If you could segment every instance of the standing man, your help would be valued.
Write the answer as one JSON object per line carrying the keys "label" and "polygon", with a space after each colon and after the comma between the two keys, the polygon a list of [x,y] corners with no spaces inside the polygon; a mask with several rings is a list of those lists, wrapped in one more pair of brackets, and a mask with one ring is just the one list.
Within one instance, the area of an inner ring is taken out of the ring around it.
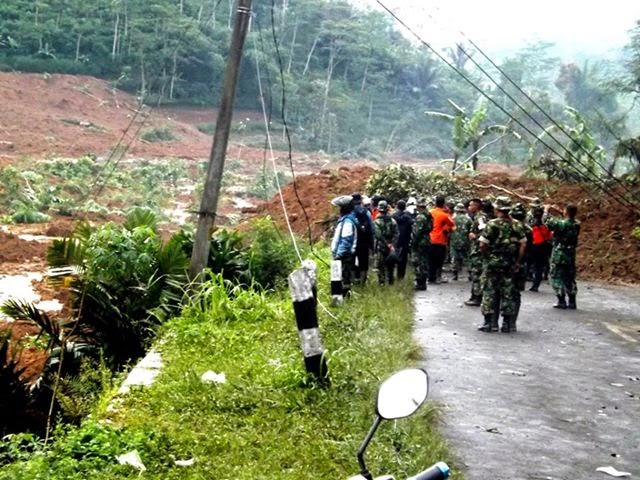
{"label": "standing man", "polygon": [[463,203],[458,203],[454,208],[454,215],[453,220],[455,225],[455,229],[451,235],[450,244],[450,255],[453,268],[453,280],[457,282],[459,273],[462,269],[463,265],[467,262],[467,257],[469,252],[470,242],[469,235],[473,223],[471,219],[467,214]]}
{"label": "standing man", "polygon": [[430,261],[428,278],[430,283],[443,283],[447,281],[441,278],[442,268],[446,257],[449,237],[455,226],[449,214],[445,209],[445,197],[439,194],[435,200],[435,206],[430,212],[433,219],[433,228],[430,235],[431,245],[429,257]]}
{"label": "standing man", "polygon": [[426,199],[418,199],[416,203],[417,215],[413,225],[411,242],[412,254],[412,261],[414,266],[415,278],[415,290],[423,291],[427,289],[427,285],[429,262],[430,234],[433,227],[433,219],[426,207]]}
{"label": "standing man", "polygon": [[463,303],[468,306],[481,306],[482,292],[480,283],[482,271],[482,258],[480,248],[479,239],[489,220],[493,208],[490,201],[483,202],[480,198],[474,198],[470,200],[468,210],[473,221],[469,235],[470,242],[469,265],[469,269],[471,284],[471,297]]}
{"label": "standing man", "polygon": [[374,232],[375,228],[369,209],[363,206],[362,195],[359,193],[352,194],[354,206],[354,214],[357,221],[358,232],[355,253],[356,262],[355,267],[355,278],[356,284],[365,285],[368,277],[369,261],[369,256],[374,244]]}
{"label": "standing man", "polygon": [[332,256],[334,260],[340,260],[342,265],[342,293],[345,298],[350,295],[352,271],[354,267],[355,253],[357,241],[357,221],[353,212],[353,196],[347,195],[334,198],[331,203],[340,208],[340,217],[336,225],[333,238],[331,245]]}
{"label": "standing man", "polygon": [[396,222],[398,229],[398,236],[395,244],[395,248],[397,260],[397,276],[398,280],[401,280],[405,277],[411,238],[412,227],[414,220],[411,214],[406,211],[406,204],[404,200],[398,200],[395,211],[392,217]]}
{"label": "standing man", "polygon": [[[562,309],[576,309],[577,284],[576,279],[576,251],[581,225],[576,219],[577,211],[577,206],[569,203],[564,210],[564,219],[558,219],[548,216],[546,223],[553,235],[553,248],[551,256],[551,283],[559,301],[552,307]],[[544,208],[545,213],[549,214],[550,206],[546,204]],[[568,304],[564,296],[568,296]]]}
{"label": "standing man", "polygon": [[379,284],[384,285],[386,281],[390,285],[394,283],[395,244],[398,236],[398,228],[396,222],[388,213],[389,207],[386,200],[380,200],[378,204],[378,214],[375,223],[376,251],[376,266],[378,270],[378,276]]}
{"label": "standing man", "polygon": [[529,290],[533,292],[538,292],[543,277],[543,273],[548,260],[552,238],[550,230],[543,222],[543,216],[544,210],[542,206],[533,210],[533,219],[530,225],[532,229],[532,241],[530,249],[528,266],[532,276],[533,283]]}
{"label": "standing man", "polygon": [[527,278],[527,266],[529,262],[531,251],[531,247],[533,239],[533,230],[526,222],[526,217],[527,213],[525,207],[520,203],[516,203],[511,210],[510,214],[513,220],[520,223],[525,233],[527,242],[521,268],[514,272],[514,280],[516,300],[516,311],[511,326],[511,331],[516,332],[516,323],[519,313],[521,305],[521,292],[525,290]]}
{"label": "standing man", "polygon": [[496,218],[490,221],[482,233],[479,240],[483,262],[482,285],[482,313],[484,317],[484,324],[478,328],[482,332],[498,332],[498,316],[502,311],[503,319],[501,331],[507,333],[515,329],[517,298],[518,292],[514,283],[514,274],[519,271],[526,246],[526,236],[521,224],[511,218],[509,214],[511,203],[509,197],[498,197],[496,201]]}

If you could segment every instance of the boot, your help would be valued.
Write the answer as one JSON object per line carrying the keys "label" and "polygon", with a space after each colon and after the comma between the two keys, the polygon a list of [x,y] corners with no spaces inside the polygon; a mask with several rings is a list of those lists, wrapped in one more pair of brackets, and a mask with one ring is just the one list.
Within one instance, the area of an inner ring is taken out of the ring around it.
{"label": "boot", "polygon": [[513,333],[517,332],[517,325],[516,327],[517,320],[517,316],[514,316],[510,318],[510,329],[511,333]]}
{"label": "boot", "polygon": [[505,315],[503,315],[503,320],[501,330],[502,333],[506,333],[515,332],[515,316]]}
{"label": "boot", "polygon": [[456,271],[453,272],[453,278],[452,276],[453,281],[458,281],[458,272]]}
{"label": "boot", "polygon": [[427,287],[426,280],[422,280],[420,281],[416,280],[414,287],[414,290],[419,291],[426,291],[427,289]]}
{"label": "boot", "polygon": [[481,297],[473,295],[471,295],[470,299],[464,302],[465,305],[470,306],[480,306],[481,304]]}
{"label": "boot", "polygon": [[498,324],[499,318],[499,311],[495,311],[497,312],[495,314],[491,316],[490,331],[493,332],[498,332],[499,330],[499,322]]}
{"label": "boot", "polygon": [[554,306],[553,304],[553,308],[561,309],[565,309],[568,307],[567,306],[564,295],[557,295],[558,302],[557,300],[557,302]]}
{"label": "boot", "polygon": [[574,309],[574,311],[577,307],[576,302],[576,296],[574,295],[569,295],[568,298],[568,303],[567,308],[570,309]]}
{"label": "boot", "polygon": [[488,332],[492,332],[493,316],[494,315],[490,314],[488,315],[484,315],[484,324],[479,327],[478,328],[479,331]]}

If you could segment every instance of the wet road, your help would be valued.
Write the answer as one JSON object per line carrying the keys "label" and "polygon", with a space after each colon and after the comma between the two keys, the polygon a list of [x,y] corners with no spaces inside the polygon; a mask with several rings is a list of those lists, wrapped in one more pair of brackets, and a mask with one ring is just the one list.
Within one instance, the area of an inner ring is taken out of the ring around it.
{"label": "wet road", "polygon": [[429,286],[429,291],[416,294],[416,337],[425,350],[426,366],[431,376],[431,398],[443,405],[442,432],[452,446],[457,466],[465,472],[466,479],[613,479],[595,468],[611,465],[619,470],[632,473],[632,478],[640,478],[640,287],[610,287],[581,283],[577,311],[561,311],[550,308],[555,299],[548,285],[543,284],[540,293],[525,292],[517,334],[487,333],[475,331],[482,318],[478,308],[464,306],[462,302],[468,297],[469,282],[457,282],[444,285]]}

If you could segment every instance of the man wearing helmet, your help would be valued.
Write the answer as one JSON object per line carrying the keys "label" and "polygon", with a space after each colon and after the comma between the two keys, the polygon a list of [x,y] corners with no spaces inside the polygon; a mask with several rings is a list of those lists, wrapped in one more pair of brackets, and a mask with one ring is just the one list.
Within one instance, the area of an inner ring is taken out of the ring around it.
{"label": "man wearing helmet", "polygon": [[387,282],[392,285],[394,281],[394,261],[393,257],[395,244],[398,236],[398,228],[396,223],[389,213],[389,206],[386,200],[380,200],[378,204],[378,214],[375,221],[376,253],[376,266],[378,270],[379,285],[383,285]]}
{"label": "man wearing helmet", "polygon": [[483,260],[483,271],[481,280],[482,288],[482,302],[481,307],[484,318],[484,324],[478,329],[485,332],[498,332],[498,318],[501,310],[503,315],[502,332],[508,333],[515,324],[518,291],[514,283],[514,274],[519,270],[526,246],[526,235],[521,223],[514,221],[510,216],[511,200],[507,197],[497,197],[496,202],[496,218],[488,222],[479,239],[481,253]]}

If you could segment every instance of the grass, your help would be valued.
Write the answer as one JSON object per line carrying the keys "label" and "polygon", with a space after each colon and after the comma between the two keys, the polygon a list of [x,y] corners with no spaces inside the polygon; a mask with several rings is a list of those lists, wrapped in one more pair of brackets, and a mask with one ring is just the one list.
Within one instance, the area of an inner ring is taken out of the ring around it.
{"label": "grass", "polygon": [[[212,281],[203,295],[193,300],[180,317],[166,324],[158,347],[166,365],[153,387],[130,393],[114,411],[103,407],[80,427],[59,431],[51,449],[33,454],[29,461],[11,464],[0,471],[0,479],[85,479],[138,478],[139,472],[131,467],[118,465],[114,457],[136,448],[148,470],[139,476],[150,479],[308,479],[311,471],[316,478],[345,478],[359,471],[355,454],[373,419],[375,394],[380,381],[398,369],[420,363],[420,351],[411,338],[413,317],[412,292],[408,283],[385,289],[374,287],[357,290],[345,307],[333,310],[334,318],[320,312],[320,325],[330,364],[331,388],[321,388],[305,376],[291,304],[286,294],[239,290],[230,295],[218,281]],[[428,403],[412,418],[383,423],[366,456],[373,474],[392,473],[398,478],[410,476],[439,460],[451,459],[435,430],[435,407]],[[227,374],[225,384],[204,384],[199,377],[208,370]],[[174,461],[194,458],[193,466],[176,467]],[[328,283],[326,270],[320,274],[321,292]]]}

